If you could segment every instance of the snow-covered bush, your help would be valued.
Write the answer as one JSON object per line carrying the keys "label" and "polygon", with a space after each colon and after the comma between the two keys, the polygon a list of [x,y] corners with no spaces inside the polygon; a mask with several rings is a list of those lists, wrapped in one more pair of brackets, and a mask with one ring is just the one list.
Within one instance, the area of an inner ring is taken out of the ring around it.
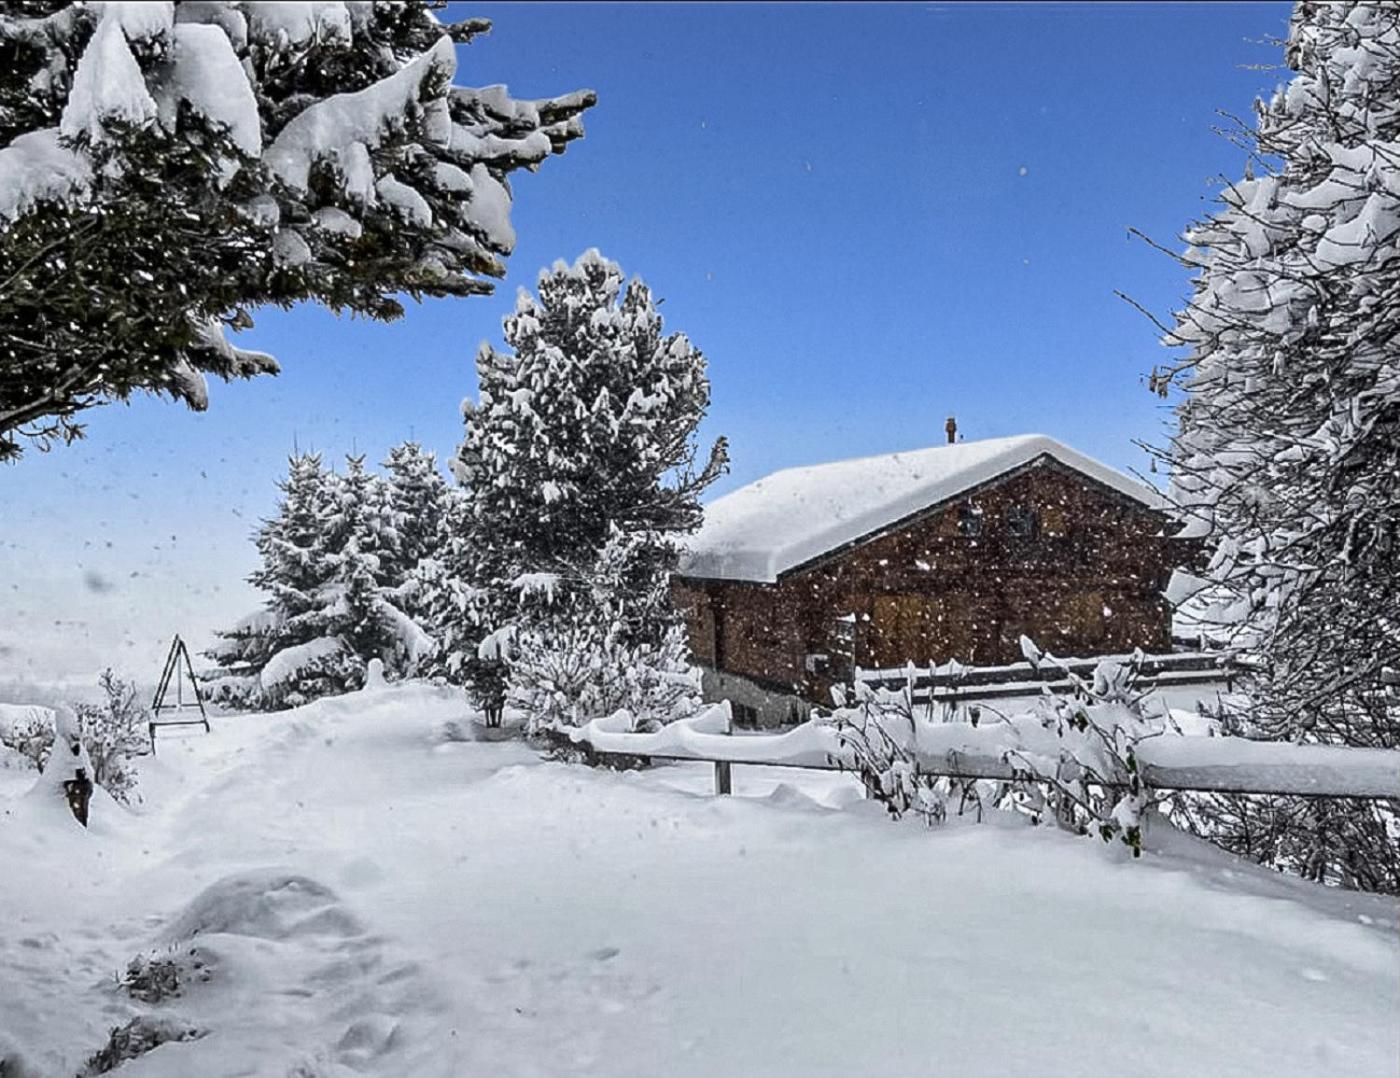
{"label": "snow-covered bush", "polygon": [[107,1043],[88,1058],[77,1078],[87,1078],[108,1073],[166,1043],[187,1041],[202,1036],[202,1032],[188,1023],[172,1017],[140,1015],[131,1019],[122,1025],[110,1029]]}
{"label": "snow-covered bush", "polygon": [[531,727],[554,721],[573,722],[629,707],[642,725],[665,721],[678,712],[688,691],[680,682],[688,662],[667,587],[678,558],[678,540],[701,522],[699,495],[726,467],[723,439],[702,454],[694,435],[709,403],[704,356],[681,334],[666,335],[656,303],[641,280],[626,281],[621,268],[590,250],[571,266],[560,262],[539,278],[538,299],[522,291],[503,332],[512,354],[484,346],[477,356],[479,400],[463,405],[467,431],[452,466],[462,487],[430,602],[433,632],[443,645],[438,669],[459,683],[499,673],[481,668],[479,645],[495,631],[514,627],[517,656],[509,665],[511,699],[530,713]]}
{"label": "snow-covered bush", "polygon": [[936,725],[916,711],[910,686],[899,692],[856,685],[857,707],[839,708],[824,720],[832,726],[845,755],[836,757],[859,775],[869,795],[882,803],[896,820],[912,810],[930,824],[946,819],[949,803],[956,797],[958,812],[987,807],[1005,808],[1028,816],[1036,823],[1049,821],[1080,834],[1093,834],[1108,842],[1117,837],[1137,855],[1141,852],[1143,818],[1148,809],[1162,800],[1144,785],[1134,749],[1139,741],[1168,732],[1169,719],[1145,716],[1134,688],[1137,664],[1099,663],[1091,680],[1082,679],[1023,639],[1028,658],[1058,666],[1057,675],[1072,680],[1071,696],[1044,695],[1031,715],[1008,718],[984,710],[972,721],[1003,735],[995,741],[998,770],[1009,769],[1008,777],[994,779],[952,778],[940,774],[948,763],[921,755],[921,728]]}
{"label": "snow-covered bush", "polygon": [[402,315],[401,295],[462,296],[489,292],[514,244],[508,174],[534,168],[583,133],[579,116],[595,99],[588,91],[540,101],[515,100],[501,87],[455,87],[456,49],[491,25],[480,18],[444,26],[433,14],[443,4],[411,0],[405,3],[23,3],[0,10],[0,280],[7,282],[0,308],[0,457],[18,454],[25,443],[77,437],[76,415],[86,408],[143,389],[207,407],[206,373],[229,379],[276,371],[272,357],[232,347],[223,331],[249,327],[254,307],[310,300],[384,320]]}
{"label": "snow-covered bush", "polygon": [[545,622],[520,634],[517,655],[508,668],[508,702],[526,715],[529,732],[556,725],[578,725],[594,718],[625,711],[631,716],[633,730],[648,731],[695,712],[700,705],[699,676],[691,665],[682,630],[673,629],[659,645],[625,644],[589,623],[586,617],[570,618],[563,616],[556,622]]}
{"label": "snow-covered bush", "polygon": [[106,699],[101,704],[77,704],[75,710],[81,723],[82,739],[92,766],[91,779],[120,802],[127,803],[137,797],[135,791],[138,779],[134,760],[149,751],[147,709],[138,702],[135,683],[118,678],[110,668],[100,674],[99,683]]}
{"label": "snow-covered bush", "polygon": [[839,745],[854,760],[850,767],[861,780],[867,795],[883,805],[891,817],[897,820],[912,811],[931,826],[946,819],[948,794],[953,786],[966,793],[976,788],[923,771],[915,750],[918,720],[909,689],[872,691],[860,684],[856,685],[857,706],[839,708],[827,721],[834,727]]}
{"label": "snow-covered bush", "polygon": [[36,770],[42,770],[54,742],[54,724],[48,709],[37,709],[28,717],[4,727],[0,727],[0,744],[18,753]]}
{"label": "snow-covered bush", "polygon": [[567,588],[563,580],[539,573],[516,581],[525,615],[512,638],[508,675],[510,703],[525,714],[530,733],[560,724],[573,726],[624,710],[632,717],[633,730],[648,731],[695,712],[701,702],[699,676],[690,659],[684,627],[669,609],[668,578],[648,571],[645,560],[656,540],[624,534],[616,528],[594,562],[570,568]]}
{"label": "snow-covered bush", "polygon": [[164,955],[156,954],[141,954],[132,959],[120,981],[121,987],[130,998],[147,1003],[158,1003],[167,999],[179,997],[188,983],[210,981],[211,970],[194,946],[188,946]]}
{"label": "snow-covered bush", "polygon": [[73,730],[82,750],[82,762],[78,764],[89,780],[105,789],[118,801],[128,803],[134,796],[138,777],[133,761],[148,751],[148,711],[138,700],[135,683],[120,678],[109,668],[100,675],[99,683],[105,699],[100,704],[78,703],[51,714],[47,709],[34,709],[35,714],[0,731],[0,742],[18,752],[38,770],[43,771],[50,759],[56,740],[56,726],[62,725],[59,716],[64,711],[71,715]]}
{"label": "snow-covered bush", "polygon": [[1315,881],[1354,889],[1400,893],[1400,876],[1393,853],[1377,859],[1373,851],[1394,851],[1400,844],[1400,817],[1379,812],[1373,801],[1350,798],[1311,798],[1265,795],[1184,794],[1175,799],[1171,814],[1173,822],[1207,839],[1231,853]]}
{"label": "snow-covered bush", "polygon": [[[1191,227],[1182,263],[1196,273],[1191,299],[1164,342],[1186,350],[1152,378],[1162,396],[1178,393],[1176,433],[1163,453],[1188,530],[1207,542],[1211,560],[1201,576],[1179,578],[1173,597],[1182,601],[1196,591],[1194,616],[1214,634],[1257,650],[1268,663],[1245,724],[1255,737],[1388,748],[1400,747],[1400,699],[1386,688],[1386,671],[1400,668],[1400,309],[1394,301],[1400,272],[1400,10],[1388,3],[1304,1],[1295,8],[1284,58],[1295,74],[1269,101],[1256,104],[1257,124],[1236,134],[1252,150],[1244,179],[1226,186],[1214,216]],[[1269,863],[1369,889],[1400,891],[1400,805],[1208,798],[1186,816],[1201,833]]]}
{"label": "snow-covered bush", "polygon": [[1142,829],[1145,812],[1163,800],[1144,785],[1134,746],[1143,738],[1163,735],[1168,724],[1165,716],[1153,720],[1144,714],[1133,687],[1136,677],[1134,664],[1126,667],[1114,662],[1100,662],[1088,683],[1062,667],[1060,671],[1075,683],[1072,696],[1043,695],[1034,712],[1044,729],[1054,731],[1060,749],[1054,756],[1013,748],[1004,757],[1020,774],[1000,791],[999,803],[1028,815],[1037,822],[1052,818],[1059,826],[1084,834],[1096,834],[1107,842],[1117,837],[1139,857],[1142,847]]}
{"label": "snow-covered bush", "polygon": [[[1356,889],[1400,894],[1400,806],[1368,799],[1184,793],[1174,797],[1170,811],[1174,822],[1236,855],[1319,882]],[[1248,698],[1226,698],[1217,716],[1222,736],[1271,741],[1271,732],[1254,725],[1255,709]]]}

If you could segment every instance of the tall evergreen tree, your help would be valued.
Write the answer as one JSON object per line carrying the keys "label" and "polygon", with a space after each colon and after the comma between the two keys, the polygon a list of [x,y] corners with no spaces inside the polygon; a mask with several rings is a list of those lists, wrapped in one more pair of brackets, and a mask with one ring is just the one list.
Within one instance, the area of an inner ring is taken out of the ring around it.
{"label": "tall evergreen tree", "polygon": [[[305,643],[321,635],[324,592],[335,576],[325,531],[325,520],[335,507],[335,476],[324,468],[319,454],[305,453],[290,458],[287,478],[278,484],[282,494],[276,515],[263,523],[254,539],[262,562],[248,581],[269,595],[264,607],[218,635],[221,641],[205,653],[217,666],[205,675],[215,702],[239,707],[259,707],[268,704],[259,676],[274,656],[289,646]],[[314,695],[316,686],[307,687]]]}
{"label": "tall evergreen tree", "polygon": [[700,523],[699,494],[727,465],[723,438],[701,455],[694,435],[710,401],[703,355],[681,334],[667,334],[649,290],[638,278],[627,283],[619,266],[589,250],[570,267],[561,262],[540,277],[538,300],[523,291],[503,327],[510,354],[484,346],[477,357],[479,400],[465,405],[466,436],[452,465],[464,491],[448,561],[448,577],[469,583],[454,596],[459,611],[445,633],[452,640],[444,659],[463,669],[477,661],[476,646],[486,634],[509,625],[528,630],[532,646],[545,647],[605,608],[594,592],[603,565],[619,567],[608,546],[627,550],[625,573],[615,575],[616,618],[604,631],[621,645],[657,647],[674,637],[675,613],[654,599],[676,565],[679,538]]}
{"label": "tall evergreen tree", "polygon": [[[1400,345],[1400,10],[1388,3],[1306,1],[1295,8],[1285,57],[1296,75],[1266,104],[1260,102],[1248,176],[1223,192],[1218,214],[1190,229],[1185,264],[1197,272],[1192,297],[1167,342],[1186,346],[1185,357],[1153,378],[1162,394],[1180,387],[1179,429],[1165,454],[1192,531],[1210,542],[1213,554],[1197,600],[1205,617],[1264,655],[1270,664],[1254,707],[1236,722],[1250,736],[1383,747],[1400,746]],[[1400,805],[1278,799],[1267,803],[1216,798],[1193,803],[1196,825],[1232,849],[1316,878],[1364,888],[1400,891]]]}
{"label": "tall evergreen tree", "polygon": [[537,165],[583,133],[579,116],[595,99],[588,90],[542,101],[515,101],[499,85],[478,90],[454,86],[455,48],[490,28],[484,19],[442,25],[434,15],[441,2],[277,4],[203,3],[68,3],[29,0],[0,6],[0,379],[0,457],[17,455],[25,444],[77,437],[82,409],[141,390],[165,394],[202,410],[208,403],[204,376],[245,377],[277,370],[271,357],[232,347],[223,329],[248,327],[254,307],[310,300],[386,320],[403,313],[399,295],[467,295],[488,292],[514,245],[507,175]]}
{"label": "tall evergreen tree", "polygon": [[336,547],[334,592],[328,627],[358,661],[354,679],[356,687],[363,679],[363,665],[373,658],[380,657],[389,673],[401,676],[412,672],[434,651],[434,642],[402,607],[398,591],[404,576],[397,564],[400,537],[388,482],[366,471],[363,456],[347,458],[347,472],[341,484],[341,511],[331,517],[329,529]]}

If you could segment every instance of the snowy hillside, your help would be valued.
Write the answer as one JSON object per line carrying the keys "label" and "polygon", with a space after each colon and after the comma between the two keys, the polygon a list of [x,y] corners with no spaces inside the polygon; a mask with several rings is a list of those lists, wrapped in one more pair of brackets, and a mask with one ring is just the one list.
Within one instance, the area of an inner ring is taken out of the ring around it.
{"label": "snowy hillside", "polygon": [[[1007,820],[936,828],[890,823],[843,775],[737,768],[735,798],[713,798],[703,764],[621,774],[543,761],[519,742],[442,742],[443,723],[464,718],[458,693],[411,685],[327,700],[277,715],[216,719],[213,734],[170,735],[141,767],[145,803],[129,813],[99,794],[90,832],[26,792],[28,773],[0,769],[0,1058],[4,1075],[71,1075],[134,1015],[154,1016],[171,1041],[119,1068],[120,1075],[828,1075],[956,1073],[963,1076],[1069,1075],[1393,1076],[1400,1053],[1400,944],[1394,900],[1326,889],[1266,873],[1171,832],[1148,835],[1149,857],[1124,862],[1098,844]],[[180,994],[154,1002],[133,997],[117,982],[138,955],[171,961]]]}

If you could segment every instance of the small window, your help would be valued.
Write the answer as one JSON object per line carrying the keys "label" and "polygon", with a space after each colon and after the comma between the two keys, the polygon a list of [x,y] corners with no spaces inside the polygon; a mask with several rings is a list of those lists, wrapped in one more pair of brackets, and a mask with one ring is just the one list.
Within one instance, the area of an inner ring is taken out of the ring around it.
{"label": "small window", "polygon": [[982,512],[981,508],[970,503],[966,503],[959,507],[958,517],[959,531],[963,536],[975,538],[982,534]]}
{"label": "small window", "polygon": [[1034,510],[1024,506],[1014,506],[1008,510],[1006,521],[1009,533],[1013,536],[1026,539],[1033,539],[1038,537],[1040,529],[1038,516]]}

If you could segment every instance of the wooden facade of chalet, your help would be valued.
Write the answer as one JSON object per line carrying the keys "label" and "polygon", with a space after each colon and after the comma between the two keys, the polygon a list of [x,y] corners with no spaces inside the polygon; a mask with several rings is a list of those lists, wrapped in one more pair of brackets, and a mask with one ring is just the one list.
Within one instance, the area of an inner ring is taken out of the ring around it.
{"label": "wooden facade of chalet", "polygon": [[716,578],[689,573],[673,579],[673,598],[687,620],[692,654],[707,673],[707,692],[735,700],[741,716],[778,722],[797,713],[775,715],[737,689],[829,705],[832,685],[849,682],[854,668],[889,668],[949,661],[983,665],[1018,661],[1023,633],[1044,649],[1065,656],[1171,650],[1171,611],[1162,595],[1174,567],[1186,561],[1166,513],[1048,455],[1042,455],[778,573],[773,581]]}

